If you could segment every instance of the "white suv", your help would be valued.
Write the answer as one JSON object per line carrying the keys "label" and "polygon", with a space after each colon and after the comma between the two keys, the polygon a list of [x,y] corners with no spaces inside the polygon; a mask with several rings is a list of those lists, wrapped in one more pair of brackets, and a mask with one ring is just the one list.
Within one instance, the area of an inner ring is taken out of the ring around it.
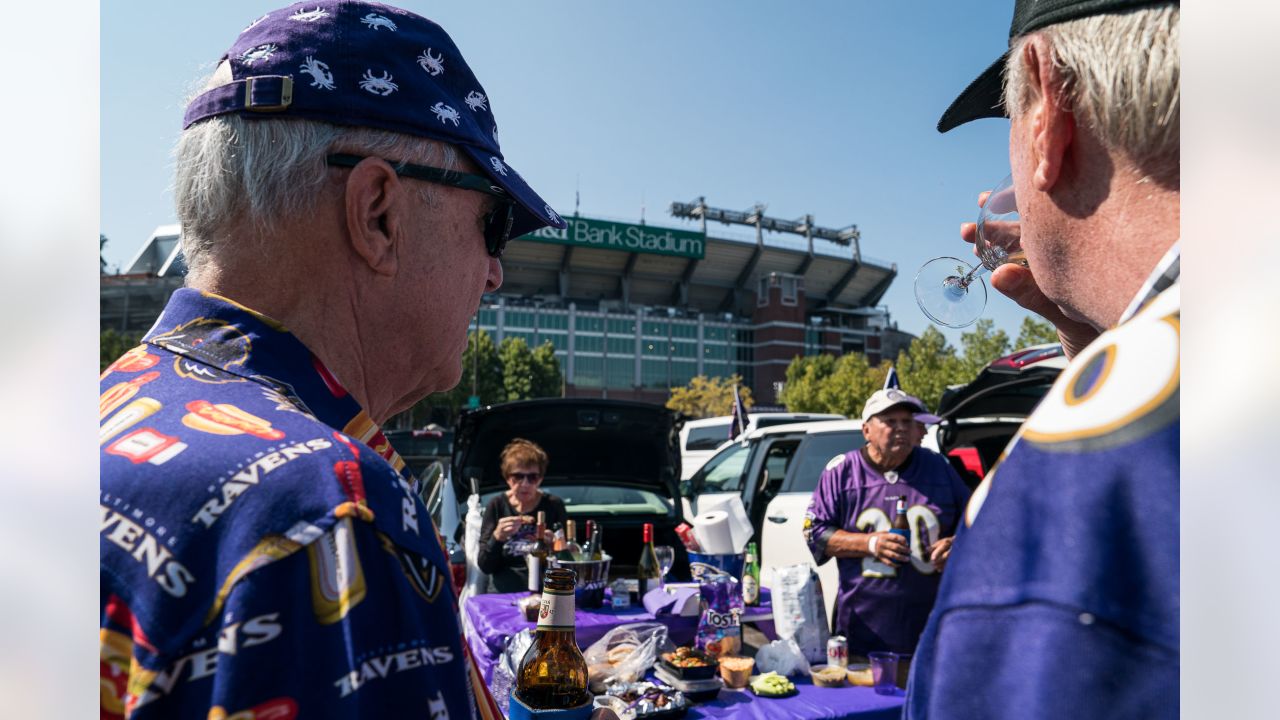
{"label": "white suv", "polygon": [[[687,480],[712,456],[724,445],[733,439],[730,434],[733,416],[727,415],[687,421],[680,430],[681,462],[681,480]],[[759,428],[792,423],[831,419],[845,419],[844,415],[819,413],[750,413],[745,435]]]}
{"label": "white suv", "polygon": [[[802,535],[803,516],[819,477],[830,460],[864,444],[860,420],[831,419],[823,421],[789,424],[757,429],[724,446],[689,479],[680,483],[681,498],[696,512],[717,507],[729,496],[740,496],[761,548],[761,584],[772,588],[772,568],[801,563],[815,564]],[[818,568],[829,619],[839,586],[835,562],[828,562]]]}

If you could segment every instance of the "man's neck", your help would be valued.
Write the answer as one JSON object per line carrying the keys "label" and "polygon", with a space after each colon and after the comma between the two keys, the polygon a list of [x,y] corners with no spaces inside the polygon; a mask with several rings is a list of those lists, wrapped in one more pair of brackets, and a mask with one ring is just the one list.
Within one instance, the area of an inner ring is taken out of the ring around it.
{"label": "man's neck", "polygon": [[376,423],[382,424],[395,412],[391,404],[399,398],[378,398],[371,380],[379,373],[367,363],[362,350],[368,338],[362,337],[348,287],[332,287],[324,280],[335,275],[317,267],[283,267],[278,263],[257,262],[233,269],[209,267],[195,277],[188,278],[188,286],[225,297],[279,322],[312,352]]}
{"label": "man's neck", "polygon": [[914,447],[898,453],[881,452],[871,445],[865,445],[864,450],[864,456],[876,471],[882,474],[887,471],[899,469],[911,457]]}
{"label": "man's neck", "polygon": [[1073,232],[1090,246],[1088,251],[1081,254],[1081,275],[1074,304],[1090,323],[1101,329],[1108,329],[1118,324],[1124,311],[1180,234],[1179,222],[1180,194],[1178,189],[1164,187],[1129,167],[1118,168],[1111,182],[1111,193],[1093,215],[1080,221]]}

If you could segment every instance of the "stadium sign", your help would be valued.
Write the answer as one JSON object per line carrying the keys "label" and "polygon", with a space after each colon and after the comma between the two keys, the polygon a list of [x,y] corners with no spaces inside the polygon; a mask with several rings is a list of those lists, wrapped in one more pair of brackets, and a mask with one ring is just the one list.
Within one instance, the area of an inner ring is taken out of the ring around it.
{"label": "stadium sign", "polygon": [[700,259],[705,258],[705,238],[702,233],[682,230],[581,218],[565,217],[567,228],[563,230],[545,227],[518,239],[557,244],[676,256]]}

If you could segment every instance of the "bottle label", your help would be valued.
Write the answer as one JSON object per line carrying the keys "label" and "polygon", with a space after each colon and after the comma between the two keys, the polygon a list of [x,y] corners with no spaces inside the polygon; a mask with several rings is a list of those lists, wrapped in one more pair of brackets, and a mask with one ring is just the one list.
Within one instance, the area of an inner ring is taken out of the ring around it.
{"label": "bottle label", "polygon": [[527,720],[532,719],[551,720],[588,720],[594,709],[593,702],[588,702],[576,708],[549,710],[538,710],[530,708],[522,702],[517,694],[513,693],[510,699],[509,714],[509,720]]}
{"label": "bottle label", "polygon": [[549,590],[544,588],[537,623],[537,630],[554,630],[559,631],[575,629],[575,605],[573,592],[562,593]]}
{"label": "bottle label", "polygon": [[757,581],[752,575],[746,574],[743,578],[743,597],[745,602],[752,605],[758,601],[759,591],[759,586]]}

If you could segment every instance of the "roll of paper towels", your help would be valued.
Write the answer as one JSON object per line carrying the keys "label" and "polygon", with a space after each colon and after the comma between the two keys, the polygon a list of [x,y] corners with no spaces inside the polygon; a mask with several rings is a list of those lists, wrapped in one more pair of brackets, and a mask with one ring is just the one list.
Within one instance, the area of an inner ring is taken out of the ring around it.
{"label": "roll of paper towels", "polygon": [[725,554],[733,552],[732,524],[728,513],[721,510],[713,510],[699,515],[693,519],[694,534],[701,546],[704,553],[713,554]]}

